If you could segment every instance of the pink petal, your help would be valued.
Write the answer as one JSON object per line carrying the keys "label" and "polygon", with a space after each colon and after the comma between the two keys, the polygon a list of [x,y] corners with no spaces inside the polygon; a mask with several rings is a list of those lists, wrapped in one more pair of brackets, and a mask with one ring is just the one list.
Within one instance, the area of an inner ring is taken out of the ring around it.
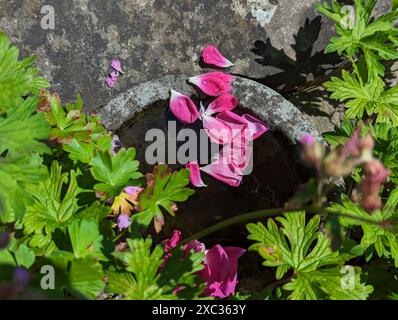
{"label": "pink petal", "polygon": [[135,186],[129,186],[125,188],[124,187],[124,192],[125,192],[131,196],[133,196],[142,191],[143,189],[139,187]]}
{"label": "pink petal", "polygon": [[302,145],[306,145],[311,146],[315,143],[315,139],[313,135],[309,134],[304,135],[300,140],[300,142]]}
{"label": "pink petal", "polygon": [[218,180],[230,186],[234,187],[238,187],[240,184],[242,180],[242,176],[234,172],[231,168],[231,166],[221,159],[214,162],[206,166],[201,168],[201,170]]}
{"label": "pink petal", "polygon": [[199,112],[194,102],[187,96],[177,92],[171,89],[170,109],[174,115],[179,120],[184,123],[194,123],[199,117]]}
{"label": "pink petal", "polygon": [[203,60],[206,64],[213,65],[223,68],[226,68],[232,66],[233,64],[221,54],[217,48],[211,45],[209,45],[203,50],[202,55]]}
{"label": "pink petal", "polygon": [[224,144],[230,141],[232,137],[231,134],[231,129],[229,125],[225,122],[219,119],[203,114],[202,115],[203,126],[211,141],[218,144]]}
{"label": "pink petal", "polygon": [[268,126],[263,122],[260,120],[248,114],[243,114],[242,117],[248,124],[248,126],[251,131],[253,138],[253,140],[256,139],[262,135],[269,130]]}
{"label": "pink petal", "polygon": [[109,76],[106,78],[106,82],[108,86],[108,87],[113,88],[115,87],[117,78]]}
{"label": "pink petal", "polygon": [[113,59],[111,63],[111,67],[115,70],[121,74],[123,73],[122,69],[121,68],[121,64],[119,60],[115,59]]}
{"label": "pink petal", "polygon": [[232,88],[229,83],[232,76],[219,72],[213,72],[209,73],[200,75],[190,78],[189,81],[198,87],[206,94],[210,96],[219,96],[232,90]]}
{"label": "pink petal", "polygon": [[203,182],[201,177],[200,170],[199,166],[197,162],[194,161],[187,164],[186,165],[186,169],[187,167],[190,171],[190,180],[192,184],[196,187],[206,187],[207,185]]}
{"label": "pink petal", "polygon": [[238,100],[231,94],[227,93],[220,96],[210,103],[206,112],[206,114],[210,115],[214,113],[219,113],[225,111],[230,111],[236,107],[238,103]]}
{"label": "pink petal", "polygon": [[216,245],[207,251],[204,262],[205,264],[205,268],[201,270],[198,274],[206,281],[207,287],[204,293],[207,296],[222,298],[228,297],[229,295],[234,294],[237,282],[238,261],[239,257],[246,251],[244,249],[235,247],[228,247],[224,248],[220,245]]}
{"label": "pink petal", "polygon": [[235,174],[241,176],[245,175],[245,171],[250,163],[252,155],[253,150],[252,145],[252,140],[246,139],[243,141],[237,138],[240,136],[235,136],[231,143],[223,147],[221,151],[221,156],[219,161],[223,163],[228,165]]}

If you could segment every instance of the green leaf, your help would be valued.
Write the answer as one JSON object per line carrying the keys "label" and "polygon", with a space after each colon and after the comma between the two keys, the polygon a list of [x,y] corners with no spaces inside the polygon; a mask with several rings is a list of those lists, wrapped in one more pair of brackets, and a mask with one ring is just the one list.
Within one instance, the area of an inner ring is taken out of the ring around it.
{"label": "green leaf", "polygon": [[159,278],[158,270],[163,261],[163,250],[160,246],[156,246],[152,252],[151,250],[152,242],[150,238],[142,239],[128,240],[130,251],[122,255],[123,262],[126,264],[126,270],[129,274],[112,272],[108,273],[109,279],[109,290],[112,292],[124,295],[127,299],[140,300],[151,300],[160,299],[162,296],[162,290],[157,284],[158,276]]}
{"label": "green leaf", "polygon": [[175,202],[182,202],[187,200],[195,192],[192,189],[186,188],[189,183],[189,170],[184,169],[173,173],[166,165],[160,165],[155,168],[153,174],[150,175],[150,183],[142,194],[141,194],[137,208],[141,212],[133,216],[134,220],[148,226],[152,219],[155,218],[155,229],[158,233],[162,227],[162,222],[156,222],[159,221],[163,221],[163,217],[162,208],[172,215],[174,215],[176,208]]}
{"label": "green leaf", "polygon": [[33,58],[28,58],[18,62],[19,50],[15,47],[11,46],[8,38],[5,33],[0,33],[0,113],[15,108],[22,103],[22,97],[27,95],[29,93],[37,93],[40,89],[48,86],[49,84],[42,78],[36,78],[37,70],[31,67],[35,59]]}
{"label": "green leaf", "polygon": [[50,149],[45,144],[39,141],[49,138],[50,127],[45,120],[43,113],[35,113],[35,111],[38,101],[36,97],[26,99],[19,107],[8,110],[4,117],[0,117],[0,154],[7,150],[10,156],[25,154],[29,154],[32,152],[45,153],[43,152],[49,153]]}
{"label": "green leaf", "polygon": [[40,156],[36,154],[31,154],[33,155],[15,158],[11,157],[0,158],[0,196],[3,200],[3,204],[0,208],[0,221],[3,223],[9,223],[21,218],[25,211],[25,206],[32,202],[32,195],[26,190],[31,186],[36,185],[48,177],[48,173],[46,169],[42,164],[42,160]]}
{"label": "green leaf", "polygon": [[341,278],[340,269],[345,261],[338,253],[331,250],[329,239],[318,231],[320,220],[319,216],[314,216],[306,225],[305,220],[305,212],[291,212],[275,219],[283,226],[279,229],[273,218],[268,220],[266,228],[260,221],[256,224],[248,224],[247,228],[250,234],[247,238],[256,242],[248,249],[257,251],[265,260],[262,265],[269,267],[277,267],[276,276],[280,280],[289,270],[293,269],[293,274],[289,283],[284,286],[285,290],[292,291],[290,299],[320,299],[325,296],[331,298],[364,299],[371,293],[371,287],[365,286],[356,280],[354,288],[344,289],[340,286],[326,286],[332,280],[336,283],[340,283]]}
{"label": "green leaf", "polygon": [[100,294],[106,284],[102,281],[103,275],[102,267],[97,260],[91,256],[87,256],[86,258],[78,259],[73,262],[70,268],[69,273],[69,288],[74,294],[81,295],[89,299],[94,299]]}
{"label": "green leaf", "polygon": [[[75,216],[80,207],[77,203],[77,196],[81,191],[78,187],[76,180],[76,172],[72,170],[70,173],[62,173],[62,167],[54,160],[50,169],[50,177],[46,180],[31,188],[30,191],[34,200],[33,204],[29,206],[23,219],[24,231],[26,235],[34,234],[43,236],[42,241],[46,239],[47,241],[51,240],[51,233],[57,228],[64,230]],[[67,185],[67,189],[63,192],[63,190]]]}
{"label": "green leaf", "polygon": [[80,142],[80,141],[76,139],[72,139],[72,141],[68,144],[63,146],[64,150],[69,153],[69,158],[76,162],[81,161],[79,162],[86,163],[90,163],[90,162],[94,155],[95,145],[96,144],[92,142],[88,143]]}
{"label": "green leaf", "polygon": [[28,269],[32,266],[35,260],[35,253],[31,250],[24,244],[21,244],[14,252],[16,262],[18,266],[22,266]]}
{"label": "green leaf", "polygon": [[394,258],[395,266],[398,267],[398,236],[392,231],[384,228],[380,225],[376,225],[389,220],[390,219],[398,219],[398,212],[397,208],[398,200],[398,188],[395,188],[390,194],[383,208],[376,211],[371,215],[368,213],[357,204],[351,201],[346,195],[342,195],[341,204],[336,203],[332,204],[328,210],[332,213],[345,214],[352,215],[356,217],[373,221],[375,224],[366,223],[352,218],[340,218],[341,224],[348,227],[355,226],[361,226],[363,233],[360,245],[364,251],[368,249],[374,250],[379,257]]}
{"label": "green leaf", "polygon": [[375,9],[376,0],[355,0],[355,18],[350,16],[350,10],[345,10],[346,7],[334,0],[332,0],[332,5],[330,6],[327,1],[315,6],[318,11],[327,16],[335,22],[335,29],[338,36],[332,39],[324,52],[329,53],[337,51],[340,55],[344,54],[353,59],[357,54],[365,53],[371,78],[384,75],[384,68],[380,61],[383,60],[393,60],[398,58],[397,48],[397,28],[394,26],[397,19],[397,14],[395,10],[380,16],[376,19],[372,19],[374,7]]}
{"label": "green leaf", "polygon": [[[120,271],[112,270],[108,272],[108,291],[122,295],[125,299],[142,300],[168,299],[187,298],[198,298],[205,288],[202,282],[195,273],[203,268],[202,262],[204,257],[203,253],[192,253],[185,254],[182,249],[174,251],[171,257],[167,260],[166,265],[163,258],[164,252],[162,247],[156,246],[152,249],[152,242],[150,238],[144,239],[128,239],[129,250],[125,252],[116,255],[125,263],[125,271]],[[181,286],[185,287],[178,295],[172,294],[173,290]],[[159,266],[165,264],[161,272],[159,272]]]}
{"label": "green leaf", "polygon": [[86,256],[91,254],[96,249],[94,245],[96,245],[103,239],[99,232],[98,227],[98,223],[95,221],[79,220],[81,221],[74,221],[68,226],[68,230],[72,245],[74,254],[76,258],[82,258]]}
{"label": "green leaf", "polygon": [[99,183],[94,186],[95,190],[107,193],[109,197],[118,195],[124,187],[128,186],[130,181],[138,179],[142,176],[138,171],[139,163],[135,158],[135,148],[131,148],[127,150],[121,149],[116,155],[111,155],[110,152],[97,151],[91,161],[91,172],[94,178],[101,183]]}

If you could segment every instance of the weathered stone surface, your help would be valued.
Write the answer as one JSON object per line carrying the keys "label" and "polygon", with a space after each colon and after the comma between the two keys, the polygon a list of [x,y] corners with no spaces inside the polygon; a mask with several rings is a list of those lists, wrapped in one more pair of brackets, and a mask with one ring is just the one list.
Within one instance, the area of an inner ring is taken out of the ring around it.
{"label": "weathered stone surface", "polygon": [[[17,45],[22,48],[23,55],[36,54],[39,58],[40,69],[64,99],[72,100],[79,91],[86,102],[85,109],[91,111],[106,103],[113,97],[135,84],[167,75],[199,72],[198,59],[205,44],[212,43],[218,46],[231,60],[236,62],[234,72],[252,77],[262,77],[271,71],[273,67],[260,67],[255,61],[256,57],[250,50],[256,40],[269,38],[275,48],[284,50],[290,57],[294,58],[294,51],[290,46],[295,42],[294,36],[307,18],[315,18],[315,12],[311,5],[319,0],[292,1],[288,0],[204,0],[196,1],[174,0],[124,0],[118,1],[96,0],[0,0],[0,29],[6,31]],[[126,73],[119,81],[115,90],[109,90],[104,83],[111,59],[116,57],[121,60]],[[55,10],[55,30],[43,30],[40,26],[40,21],[43,16],[40,12],[42,5],[52,5]],[[326,22],[319,37],[317,48],[322,49],[329,36],[330,23]]]}
{"label": "weathered stone surface", "polygon": [[[318,19],[313,4],[321,0],[199,0],[195,1],[177,0],[122,0],[118,1],[98,0],[0,0],[0,30],[5,31],[20,48],[23,56],[37,54],[41,72],[51,81],[53,90],[59,92],[64,101],[73,100],[77,93],[82,93],[86,111],[94,111],[136,84],[168,75],[191,74],[201,72],[198,61],[202,49],[208,43],[214,43],[231,60],[235,62],[232,72],[251,78],[266,79],[265,83],[276,90],[281,85],[292,85],[311,77],[318,72],[319,57],[315,53],[323,50],[333,32],[332,23],[326,18]],[[315,114],[304,107],[300,109],[314,119],[321,131],[333,128],[334,107],[321,97],[320,108]],[[120,59],[126,72],[119,80],[115,89],[110,91],[104,83],[112,57]],[[52,5],[55,11],[55,30],[43,30],[40,25],[42,5]],[[268,53],[272,53],[273,59],[266,55],[264,66],[254,60],[262,57],[250,51],[258,39],[267,44]],[[390,4],[390,0],[379,0],[378,13],[386,11]],[[270,79],[265,76],[277,74]]]}
{"label": "weathered stone surface", "polygon": [[[304,134],[311,134],[315,136],[319,136],[315,127],[311,122],[307,120],[299,110],[275,91],[254,81],[240,77],[236,77],[233,83],[234,88],[233,93],[237,98],[241,106],[248,109],[259,117],[269,125],[271,129],[282,132],[292,143],[296,143]],[[187,76],[181,76],[167,76],[158,80],[145,82],[135,86],[112,100],[99,111],[104,125],[110,129],[116,131],[126,122],[142,111],[148,106],[154,105],[156,102],[170,99],[170,88],[191,95],[195,93],[192,87],[186,84]]]}

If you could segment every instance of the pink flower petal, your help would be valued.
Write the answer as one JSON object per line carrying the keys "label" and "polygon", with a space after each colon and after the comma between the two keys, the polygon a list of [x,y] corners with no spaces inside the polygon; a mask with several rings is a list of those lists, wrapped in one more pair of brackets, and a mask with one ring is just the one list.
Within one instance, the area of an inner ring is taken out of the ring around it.
{"label": "pink flower petal", "polygon": [[224,144],[230,141],[232,137],[231,136],[231,129],[229,125],[225,122],[219,119],[209,116],[202,114],[202,116],[203,126],[211,141],[218,144]]}
{"label": "pink flower petal", "polygon": [[194,161],[187,164],[186,165],[186,169],[187,167],[190,171],[190,180],[192,184],[196,187],[206,187],[207,185],[203,182],[201,177],[200,170],[199,166],[197,162]]}
{"label": "pink flower petal", "polygon": [[206,112],[206,114],[210,115],[215,113],[219,113],[225,111],[230,111],[234,109],[237,105],[239,101],[231,94],[227,93],[220,96],[210,103]]}
{"label": "pink flower petal", "polygon": [[113,88],[115,87],[117,78],[115,77],[108,76],[106,79],[106,82],[109,88]]}
{"label": "pink flower petal", "polygon": [[251,163],[251,159],[253,150],[252,145],[252,140],[246,139],[243,141],[237,137],[240,136],[235,136],[231,143],[223,147],[221,151],[221,156],[219,161],[225,164],[227,164],[236,175],[241,176],[245,175],[245,171]]}
{"label": "pink flower petal", "polygon": [[219,96],[232,90],[232,88],[229,83],[232,81],[233,77],[220,72],[214,72],[200,75],[190,78],[189,81],[198,87],[206,94],[210,96]]}
{"label": "pink flower petal", "polygon": [[300,140],[300,142],[302,145],[306,145],[311,146],[315,143],[315,139],[313,135],[309,134],[304,135]]}
{"label": "pink flower petal", "polygon": [[143,190],[141,187],[133,186],[129,186],[125,188],[124,187],[124,192],[125,192],[131,196],[135,196],[135,195]]}
{"label": "pink flower petal", "polygon": [[184,123],[194,123],[199,117],[199,112],[194,102],[187,96],[177,92],[178,91],[171,90],[170,109],[174,115],[179,120]]}
{"label": "pink flower petal", "polygon": [[248,114],[243,114],[242,117],[248,124],[248,126],[252,133],[253,139],[253,140],[256,139],[262,135],[269,130],[268,126],[263,122],[260,120]]}
{"label": "pink flower petal", "polygon": [[224,248],[217,244],[207,251],[204,262],[206,267],[197,273],[206,281],[207,287],[204,293],[207,296],[211,296],[221,298],[225,298],[235,293],[237,281],[238,261],[239,257],[246,251],[244,249],[236,247],[228,247]]}
{"label": "pink flower petal", "polygon": [[117,226],[118,224],[119,230],[120,230],[128,228],[131,223],[131,221],[130,217],[126,214],[120,214],[118,217],[117,222]]}
{"label": "pink flower petal", "polygon": [[122,69],[121,68],[121,64],[119,60],[115,59],[113,59],[111,63],[111,67],[115,70],[121,74],[123,73]]}
{"label": "pink flower petal", "polygon": [[202,171],[208,174],[214,178],[230,186],[234,187],[238,187],[240,184],[242,180],[242,175],[240,175],[233,171],[230,165],[221,159],[201,168]]}
{"label": "pink flower petal", "polygon": [[232,66],[233,64],[221,54],[217,48],[211,45],[209,45],[203,50],[202,55],[203,60],[206,64],[213,65],[223,68],[226,68]]}

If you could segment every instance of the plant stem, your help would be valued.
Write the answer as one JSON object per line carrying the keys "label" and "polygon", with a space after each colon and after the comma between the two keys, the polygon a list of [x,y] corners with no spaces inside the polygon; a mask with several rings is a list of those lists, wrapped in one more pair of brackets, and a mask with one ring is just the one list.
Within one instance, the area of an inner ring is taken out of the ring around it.
{"label": "plant stem", "polygon": [[291,209],[281,208],[261,210],[256,211],[236,216],[213,225],[185,239],[178,244],[180,245],[184,245],[192,240],[196,240],[204,237],[219,230],[226,228],[233,225],[252,220],[255,220],[273,216],[280,215],[287,212],[300,211],[305,211],[313,209],[313,207],[303,207],[305,208]]}

